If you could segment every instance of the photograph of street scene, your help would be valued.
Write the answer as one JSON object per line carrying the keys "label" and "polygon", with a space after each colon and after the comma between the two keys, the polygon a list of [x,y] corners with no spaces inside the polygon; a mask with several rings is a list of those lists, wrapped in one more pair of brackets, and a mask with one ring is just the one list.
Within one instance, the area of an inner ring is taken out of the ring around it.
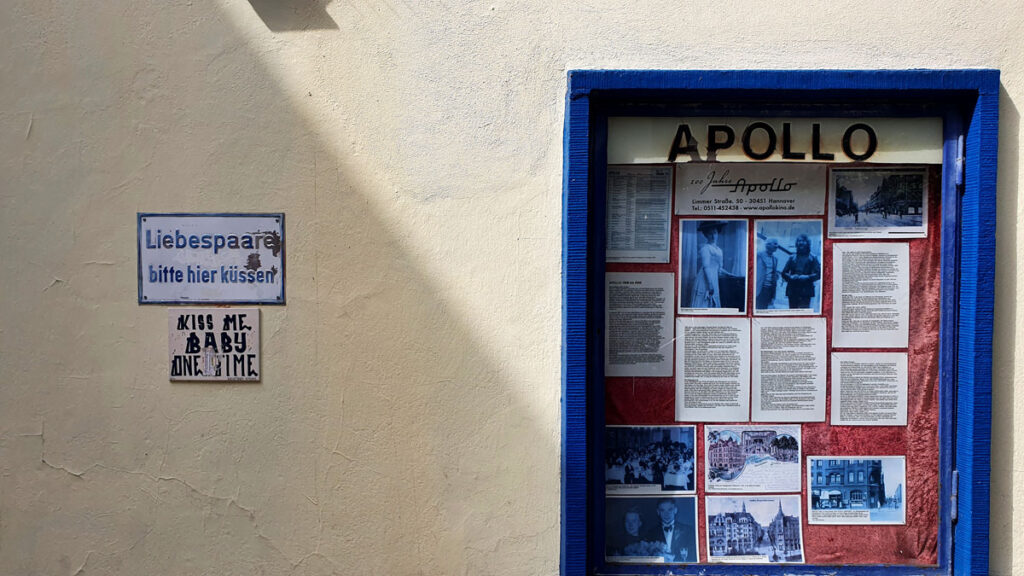
{"label": "photograph of street scene", "polygon": [[606,492],[622,494],[647,494],[694,493],[696,488],[695,479],[695,426],[607,426],[606,430],[605,449]]}
{"label": "photograph of street scene", "polygon": [[710,562],[773,563],[804,563],[800,513],[800,495],[794,495],[751,497],[711,496],[706,497],[708,557]]}
{"label": "photograph of street scene", "polygon": [[905,456],[884,457],[872,456],[835,458],[837,457],[808,457],[808,502],[809,524],[905,524]]}
{"label": "photograph of street scene", "polygon": [[705,425],[705,487],[708,492],[799,492],[801,488],[800,451],[800,425],[751,426],[735,425],[722,426]]}
{"label": "photograph of street scene", "polygon": [[829,204],[830,218],[829,238],[853,237],[925,237],[927,220],[927,175],[925,170],[858,168],[856,169],[832,169]]}

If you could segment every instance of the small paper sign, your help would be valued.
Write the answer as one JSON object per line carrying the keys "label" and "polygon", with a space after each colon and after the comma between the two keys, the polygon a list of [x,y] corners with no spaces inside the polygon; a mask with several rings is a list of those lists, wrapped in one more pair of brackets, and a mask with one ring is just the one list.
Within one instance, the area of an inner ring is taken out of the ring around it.
{"label": "small paper sign", "polygon": [[168,310],[169,328],[169,371],[171,381],[260,381],[260,312],[258,308],[174,308]]}

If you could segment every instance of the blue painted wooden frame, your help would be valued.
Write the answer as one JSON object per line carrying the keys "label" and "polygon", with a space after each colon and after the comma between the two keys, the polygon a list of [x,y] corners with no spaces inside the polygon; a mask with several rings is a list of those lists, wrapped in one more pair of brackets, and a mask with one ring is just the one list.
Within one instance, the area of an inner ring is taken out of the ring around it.
{"label": "blue painted wooden frame", "polygon": [[[988,574],[988,557],[991,418],[991,372],[999,74],[997,70],[965,70],[852,71],[848,70],[786,71],[569,71],[564,136],[563,208],[563,278],[561,572],[563,576],[591,574],[792,574]],[[603,406],[602,344],[594,335],[603,318],[603,200],[591,191],[603,189],[604,160],[593,152],[604,149],[605,127],[600,122],[612,109],[618,114],[658,115],[658,107],[713,107],[723,101],[767,114],[780,112],[825,115],[855,115],[881,111],[896,115],[943,115],[944,129],[940,382],[940,527],[938,568],[895,566],[740,566],[718,565],[682,566],[606,566],[603,561],[603,481],[592,455],[600,453]],[[957,177],[956,159],[962,146],[965,163],[962,179]],[[952,486],[954,469],[960,481]]]}

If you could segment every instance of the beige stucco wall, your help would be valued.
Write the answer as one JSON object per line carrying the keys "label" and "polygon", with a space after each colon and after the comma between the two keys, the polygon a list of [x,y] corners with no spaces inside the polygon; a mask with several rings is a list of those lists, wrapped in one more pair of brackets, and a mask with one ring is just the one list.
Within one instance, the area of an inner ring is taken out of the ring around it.
{"label": "beige stucco wall", "polygon": [[[0,574],[395,574],[555,574],[558,568],[559,508],[560,285],[562,126],[566,70],[578,68],[853,68],[992,67],[1002,70],[996,354],[994,400],[992,574],[1024,572],[1024,553],[1012,551],[1024,494],[1011,486],[1024,480],[1024,458],[1019,445],[1024,398],[1014,392],[1024,340],[1019,337],[1019,112],[1024,93],[1024,20],[1018,2],[886,1],[777,3],[571,2],[217,0],[213,2],[63,2],[10,0],[0,3],[0,528]],[[287,307],[263,307],[263,383],[256,385],[169,384],[166,365],[166,308],[136,304],[135,214],[139,211],[284,211],[287,215]]]}

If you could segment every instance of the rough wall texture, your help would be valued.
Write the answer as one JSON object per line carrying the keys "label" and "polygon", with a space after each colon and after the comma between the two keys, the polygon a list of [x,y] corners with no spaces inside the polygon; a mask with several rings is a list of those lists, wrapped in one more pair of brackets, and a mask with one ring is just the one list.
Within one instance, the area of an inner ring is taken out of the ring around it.
{"label": "rough wall texture", "polygon": [[[0,4],[0,485],[0,574],[555,574],[558,566],[561,132],[566,70],[576,68],[828,68],[996,67],[1003,70],[1000,177],[993,471],[992,573],[1024,572],[1024,553],[1011,551],[1024,522],[1006,503],[1024,503],[1014,484],[1024,480],[1020,397],[1013,388],[1024,376],[1018,307],[1019,117],[1016,104],[1024,95],[1024,18],[1013,0],[975,5],[948,1],[792,3],[759,11],[738,0],[699,6],[659,1],[636,6],[594,0],[574,3],[254,0],[108,3],[11,0]],[[282,211],[287,213],[288,306],[263,308],[263,383],[256,385],[170,384],[166,376],[166,309],[136,304],[135,215],[138,211]]]}

